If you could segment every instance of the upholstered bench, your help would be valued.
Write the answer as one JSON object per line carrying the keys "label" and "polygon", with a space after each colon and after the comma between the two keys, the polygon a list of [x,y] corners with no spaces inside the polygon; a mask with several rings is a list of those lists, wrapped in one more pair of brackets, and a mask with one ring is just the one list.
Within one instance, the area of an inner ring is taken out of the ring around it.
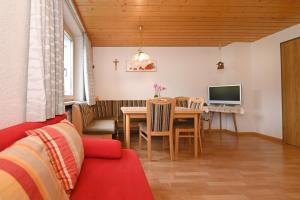
{"label": "upholstered bench", "polygon": [[[123,114],[121,111],[121,107],[137,107],[146,106],[146,100],[98,100],[95,105],[90,106],[86,103],[74,104],[72,108],[72,122],[75,126],[78,131],[79,132],[85,135],[96,136],[103,138],[112,138],[112,134],[116,133],[120,133],[123,129]],[[146,119],[133,119],[131,125],[132,130],[138,130],[138,123]]]}
{"label": "upholstered bench", "polygon": [[104,138],[109,138],[111,139],[113,134],[116,133],[116,120],[112,119],[97,119],[96,114],[95,106],[90,106],[85,103],[81,103],[83,104],[74,104],[72,107],[72,120],[78,132],[84,135],[89,136]]}

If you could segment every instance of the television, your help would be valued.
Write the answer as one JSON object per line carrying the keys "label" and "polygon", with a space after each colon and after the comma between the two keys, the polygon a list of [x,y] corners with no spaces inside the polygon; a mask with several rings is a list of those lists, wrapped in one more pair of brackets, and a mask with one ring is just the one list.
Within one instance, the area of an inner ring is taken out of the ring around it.
{"label": "television", "polygon": [[241,96],[242,98],[241,91],[241,84],[238,84],[234,85],[225,85],[209,86],[208,89],[208,98],[209,104],[215,104],[234,105],[240,105],[241,103]]}

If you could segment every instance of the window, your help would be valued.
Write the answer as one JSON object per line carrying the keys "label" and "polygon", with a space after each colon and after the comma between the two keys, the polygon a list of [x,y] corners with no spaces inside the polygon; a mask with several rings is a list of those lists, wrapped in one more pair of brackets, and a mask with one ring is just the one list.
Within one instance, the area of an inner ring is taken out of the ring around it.
{"label": "window", "polygon": [[69,100],[73,97],[73,51],[73,41],[70,35],[65,31],[64,34],[64,93],[65,97]]}

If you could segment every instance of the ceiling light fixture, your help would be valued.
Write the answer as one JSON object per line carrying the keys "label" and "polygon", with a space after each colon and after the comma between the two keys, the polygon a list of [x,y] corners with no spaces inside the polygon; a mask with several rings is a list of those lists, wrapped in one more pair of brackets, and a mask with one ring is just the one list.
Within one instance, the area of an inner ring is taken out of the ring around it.
{"label": "ceiling light fixture", "polygon": [[141,66],[151,63],[150,58],[151,57],[142,50],[143,43],[143,39],[142,36],[143,38],[142,32],[143,34],[143,27],[141,24],[138,28],[140,33],[140,48],[139,48],[137,53],[132,57],[132,60],[135,65],[139,65]]}

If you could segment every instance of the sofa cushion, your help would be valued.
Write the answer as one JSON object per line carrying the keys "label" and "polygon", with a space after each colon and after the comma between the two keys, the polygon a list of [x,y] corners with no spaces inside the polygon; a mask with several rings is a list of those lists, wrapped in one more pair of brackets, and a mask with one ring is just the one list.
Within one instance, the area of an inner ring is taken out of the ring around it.
{"label": "sofa cushion", "polygon": [[92,138],[88,137],[83,137],[83,143],[85,155],[85,158],[111,158],[115,159],[116,158],[120,158],[122,155],[121,146],[121,142],[117,140],[105,139]]}
{"label": "sofa cushion", "polygon": [[140,162],[137,156],[133,150],[122,150],[122,157],[119,159],[96,159],[86,158],[84,161],[80,176],[78,180],[77,184],[75,188],[72,192],[70,198],[72,200],[93,200],[97,199],[114,200],[152,200],[153,198],[152,194]]}
{"label": "sofa cushion", "polygon": [[37,135],[44,143],[47,148],[48,153],[51,159],[51,162],[56,172],[59,179],[62,183],[66,192],[70,192],[74,187],[80,172],[82,163],[84,158],[84,152],[83,147],[82,140],[79,134],[72,124],[66,120],[62,120],[61,122],[53,125],[43,127],[39,129],[32,130],[25,132],[29,135]]}
{"label": "sofa cushion", "polygon": [[6,148],[11,145],[16,141],[27,136],[25,132],[26,130],[38,128],[48,125],[54,124],[66,118],[66,115],[57,115],[55,118],[47,120],[48,121],[42,122],[27,122],[13,126],[0,130],[0,151],[4,150]]}
{"label": "sofa cushion", "polygon": [[55,173],[52,167],[45,147],[42,141],[37,136],[29,136],[20,140],[10,147],[0,153],[0,200],[23,199],[42,199],[49,200],[56,199],[58,200],[69,199],[65,192],[62,185],[57,178]]}
{"label": "sofa cushion", "polygon": [[115,132],[115,120],[93,120],[88,126],[83,129],[83,133],[86,134],[114,134]]}

